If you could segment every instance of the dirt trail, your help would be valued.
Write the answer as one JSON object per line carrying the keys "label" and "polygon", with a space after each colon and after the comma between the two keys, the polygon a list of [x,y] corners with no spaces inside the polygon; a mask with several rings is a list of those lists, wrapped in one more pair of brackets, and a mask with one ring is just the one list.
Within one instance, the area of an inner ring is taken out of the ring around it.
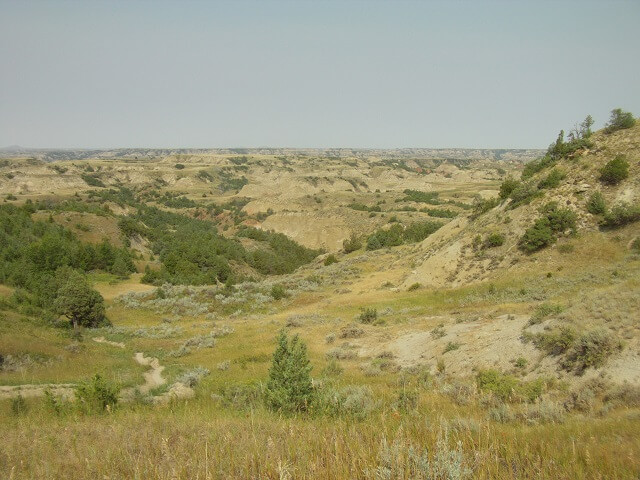
{"label": "dirt trail", "polygon": [[134,358],[138,364],[151,367],[149,371],[143,374],[145,382],[142,386],[136,387],[142,393],[147,393],[152,389],[162,385],[166,383],[166,379],[162,377],[162,372],[165,367],[160,365],[159,360],[153,357],[144,357],[143,353],[137,352],[134,356]]}
{"label": "dirt trail", "polygon": [[23,384],[25,385],[5,386],[0,386],[0,399],[4,399],[18,397],[19,395],[25,398],[43,396],[45,391],[48,390],[55,396],[60,396],[66,399],[70,399],[74,397],[74,384]]}
{"label": "dirt trail", "polygon": [[98,343],[108,344],[109,345],[121,348],[125,348],[125,344],[121,342],[117,342],[106,340],[105,337],[94,337],[93,340]]}
{"label": "dirt trail", "polygon": [[[145,357],[142,352],[136,352],[133,358],[138,364],[149,367],[148,371],[143,374],[145,382],[141,385],[123,390],[120,396],[120,401],[128,401],[132,399],[137,391],[144,395],[148,394],[153,389],[168,383],[162,374],[165,367],[161,365],[158,359],[154,357]],[[26,384],[13,386],[0,386],[0,399],[14,398],[20,395],[26,398],[44,396],[44,391],[49,390],[54,396],[60,396],[68,400],[73,400],[75,384]],[[192,398],[195,394],[193,389],[182,383],[176,382],[164,393],[152,397],[152,403],[165,403],[173,399]],[[97,342],[121,348],[125,347],[124,343],[110,341],[102,337],[92,339]]]}

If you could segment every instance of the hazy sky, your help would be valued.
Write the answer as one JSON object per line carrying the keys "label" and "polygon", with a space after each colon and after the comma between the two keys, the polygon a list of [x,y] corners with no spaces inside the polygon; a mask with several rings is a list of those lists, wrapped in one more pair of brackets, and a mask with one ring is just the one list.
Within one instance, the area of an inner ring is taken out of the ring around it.
{"label": "hazy sky", "polygon": [[300,1],[169,2],[151,1],[0,1],[0,146],[61,147],[246,147],[269,146],[310,147],[426,147],[545,148],[562,128],[569,129],[590,113],[601,127],[615,106],[640,115],[640,64],[637,38],[640,21],[640,1],[617,2],[507,1],[502,2]]}

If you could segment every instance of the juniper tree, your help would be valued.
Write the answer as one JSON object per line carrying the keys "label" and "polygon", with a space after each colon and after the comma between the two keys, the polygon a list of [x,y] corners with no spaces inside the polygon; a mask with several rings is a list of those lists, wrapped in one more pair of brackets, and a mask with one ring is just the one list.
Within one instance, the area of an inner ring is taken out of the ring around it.
{"label": "juniper tree", "polygon": [[270,370],[266,390],[266,399],[269,407],[275,410],[289,412],[295,412],[306,411],[311,405],[313,398],[313,390],[310,372],[312,368],[307,353],[307,347],[296,334],[290,340],[283,329],[279,335]]}

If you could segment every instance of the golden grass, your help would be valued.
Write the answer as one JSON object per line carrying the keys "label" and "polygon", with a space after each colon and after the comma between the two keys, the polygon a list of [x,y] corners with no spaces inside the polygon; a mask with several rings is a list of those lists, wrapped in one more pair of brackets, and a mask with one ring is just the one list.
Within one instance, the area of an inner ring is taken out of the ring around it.
{"label": "golden grass", "polygon": [[[490,479],[539,478],[545,479],[636,478],[640,467],[640,414],[623,411],[604,419],[574,417],[563,424],[532,426],[517,424],[502,425],[468,416],[464,409],[443,409],[436,397],[429,396],[416,413],[399,415],[387,410],[361,422],[322,417],[286,418],[260,410],[239,412],[223,409],[207,398],[161,407],[128,407],[104,416],[75,416],[56,418],[43,411],[33,401],[30,415],[19,417],[5,417],[3,447],[0,451],[0,475],[4,478],[65,478],[69,479],[118,478],[164,479],[281,478],[369,479],[378,464],[381,439],[399,442],[405,454],[409,445],[433,452],[439,432],[448,429],[450,449],[460,441],[466,464],[473,472],[473,478]],[[408,471],[400,471],[397,478],[411,478]],[[9,409],[5,402],[2,413],[7,414]],[[451,422],[460,417],[462,422]]]}

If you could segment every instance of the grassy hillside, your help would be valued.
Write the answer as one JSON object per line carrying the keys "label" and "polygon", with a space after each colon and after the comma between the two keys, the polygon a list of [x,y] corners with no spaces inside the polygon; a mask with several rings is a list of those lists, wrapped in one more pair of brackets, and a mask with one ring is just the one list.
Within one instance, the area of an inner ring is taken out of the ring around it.
{"label": "grassy hillside", "polygon": [[[165,187],[91,187],[74,198],[35,199],[30,207],[2,206],[21,229],[4,229],[14,243],[3,266],[15,274],[29,257],[29,249],[51,236],[71,248],[100,248],[99,232],[106,232],[113,246],[130,254],[138,272],[119,276],[108,268],[86,268],[88,282],[104,296],[109,325],[76,331],[49,318],[20,292],[26,288],[9,275],[0,287],[0,409],[5,435],[0,453],[0,472],[7,478],[636,478],[640,467],[640,324],[640,216],[640,125],[616,131],[577,135],[553,143],[543,160],[492,174],[491,180],[461,182],[433,192],[431,175],[358,159],[354,165],[332,159],[331,172],[360,172],[365,183],[329,190],[330,180],[308,180],[310,197],[278,191],[278,202],[287,197],[292,211],[252,210],[252,205],[277,205],[254,178],[269,167],[288,181],[306,175],[300,163],[269,158],[220,159],[221,165],[248,168],[236,172],[249,180],[242,188],[252,201],[193,193],[175,194]],[[274,411],[265,397],[278,333],[283,330],[306,343],[313,381],[312,398],[299,412]],[[306,222],[304,229],[324,230],[323,217],[332,213],[363,221],[335,236],[348,246],[321,255],[265,228],[271,219]],[[407,186],[372,192],[374,169],[385,175],[407,172]],[[90,385],[99,395],[72,402],[76,385]],[[103,409],[98,400],[107,398],[110,386],[121,388],[118,403]],[[198,158],[181,158],[179,171],[198,172]]]}

